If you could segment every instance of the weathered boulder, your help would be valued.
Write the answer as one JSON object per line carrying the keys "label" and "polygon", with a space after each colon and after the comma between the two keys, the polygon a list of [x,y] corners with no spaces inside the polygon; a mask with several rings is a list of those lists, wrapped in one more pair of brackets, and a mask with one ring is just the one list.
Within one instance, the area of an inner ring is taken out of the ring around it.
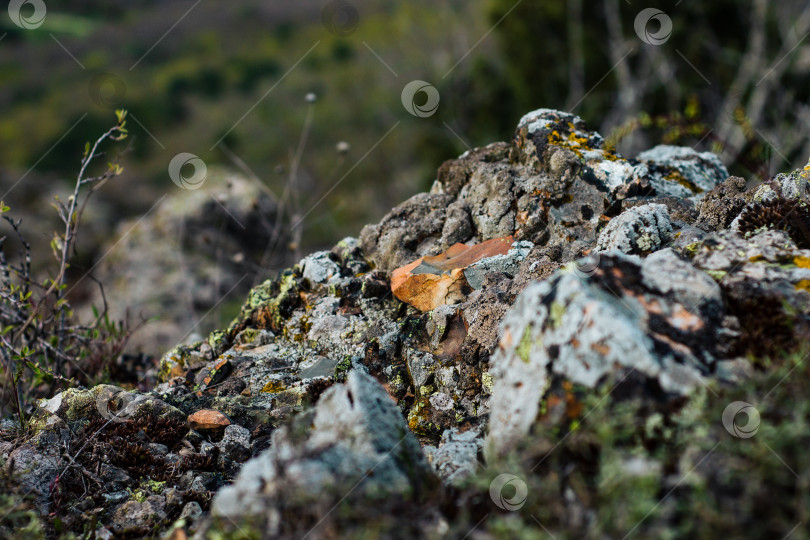
{"label": "weathered boulder", "polygon": [[728,178],[729,174],[719,157],[711,152],[698,152],[692,148],[667,145],[658,145],[637,155],[637,159],[647,167],[650,178],[650,184],[658,196],[673,196],[681,198],[690,197],[710,190]]}
{"label": "weathered boulder", "polygon": [[236,519],[245,515],[270,515],[281,508],[333,497],[335,501],[345,495],[357,500],[383,498],[389,496],[408,498],[416,496],[435,479],[416,440],[408,430],[402,415],[383,388],[373,378],[359,370],[349,372],[346,384],[333,386],[320,399],[311,418],[312,428],[298,433],[295,426],[281,428],[274,433],[270,448],[244,465],[234,484],[219,491],[213,502],[212,514]]}
{"label": "weathered boulder", "polygon": [[[97,276],[103,284],[113,320],[123,319],[125,306],[133,322],[146,321],[129,343],[130,350],[138,350],[157,356],[186,338],[191,331],[209,332],[217,322],[212,317],[202,320],[229,293],[233,299],[246,295],[256,275],[257,264],[279,231],[275,231],[276,202],[260,185],[239,175],[211,168],[203,186],[195,190],[178,190],[170,193],[149,213],[142,218],[121,223],[117,232],[102,249],[104,256],[98,267]],[[101,307],[103,300],[98,291],[90,303]]]}
{"label": "weathered boulder", "polygon": [[629,254],[648,254],[661,248],[669,241],[672,230],[672,226],[667,208],[664,204],[649,204],[630,208],[611,220],[599,235],[596,247],[597,251],[618,251]]}
{"label": "weathered boulder", "polygon": [[723,342],[721,329],[726,323],[720,288],[711,277],[678,258],[671,250],[664,250],[643,260],[618,254],[599,254],[597,264],[587,276],[575,268],[563,269],[546,281],[530,285],[521,294],[503,320],[499,347],[491,361],[491,374],[494,380],[487,451],[492,455],[508,452],[533,423],[541,400],[550,383],[552,372],[592,388],[608,375],[620,371],[635,371],[652,380],[664,392],[686,395],[710,372],[715,362],[727,353],[729,344]]}
{"label": "weathered boulder", "polygon": [[607,145],[601,135],[588,129],[583,120],[575,115],[548,109],[539,109],[524,116],[519,123],[511,145],[497,144],[474,150],[444,164],[430,193],[416,195],[390,212],[378,225],[367,226],[361,234],[362,247],[369,258],[385,273],[421,257],[439,254],[457,242],[484,241],[508,235],[540,245],[560,245],[564,259],[574,259],[593,247],[599,227],[622,210],[622,203],[635,197],[658,198],[693,198],[713,188],[728,177],[728,172],[716,156],[681,147],[660,146],[639,155],[637,159],[626,159]]}

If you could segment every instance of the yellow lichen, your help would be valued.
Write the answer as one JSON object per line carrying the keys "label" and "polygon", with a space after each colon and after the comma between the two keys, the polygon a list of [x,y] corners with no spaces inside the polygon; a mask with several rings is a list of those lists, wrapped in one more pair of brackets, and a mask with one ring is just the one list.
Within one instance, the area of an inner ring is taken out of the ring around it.
{"label": "yellow lichen", "polygon": [[802,290],[810,292],[810,280],[801,280],[795,284],[796,291],[797,290]]}
{"label": "yellow lichen", "polygon": [[262,389],[262,392],[267,393],[278,393],[283,391],[287,388],[281,381],[273,380],[269,380]]}
{"label": "yellow lichen", "polygon": [[798,256],[799,257],[794,257],[793,261],[795,265],[801,268],[810,268],[810,257]]}
{"label": "yellow lichen", "polygon": [[693,193],[701,193],[703,190],[693,183],[688,180],[676,169],[671,169],[669,173],[664,177],[665,180],[677,183],[687,189]]}

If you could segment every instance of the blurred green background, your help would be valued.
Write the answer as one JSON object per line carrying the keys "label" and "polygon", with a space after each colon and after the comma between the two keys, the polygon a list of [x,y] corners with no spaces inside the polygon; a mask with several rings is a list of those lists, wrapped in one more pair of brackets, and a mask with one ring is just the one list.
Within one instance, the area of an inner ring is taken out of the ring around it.
{"label": "blurred green background", "polygon": [[[619,0],[503,0],[391,1],[238,0],[225,3],[208,0],[44,0],[48,15],[37,29],[21,29],[4,13],[0,14],[0,197],[35,230],[34,247],[55,222],[51,198],[67,190],[77,172],[84,144],[113,124],[115,108],[130,110],[131,147],[119,158],[126,172],[99,192],[79,256],[85,268],[96,261],[119,221],[140,216],[163,194],[180,192],[166,173],[171,158],[182,151],[197,154],[210,166],[222,165],[257,179],[281,198],[303,132],[307,134],[300,160],[298,191],[302,213],[301,246],[270,261],[266,275],[292,262],[293,254],[331,246],[345,235],[357,235],[363,224],[378,221],[392,206],[429,187],[441,162],[476,146],[510,138],[520,115],[539,107],[573,110],[630,156],[663,140],[719,152],[731,171],[754,180],[804,164],[810,152],[808,139],[810,83],[810,8],[802,1],[627,2]],[[436,113],[423,119],[409,114],[401,104],[401,88],[416,78],[436,86],[442,99]],[[639,12],[653,6],[672,21],[672,33],[659,45],[644,43],[643,36],[661,34],[660,18],[637,27]],[[28,16],[35,9],[29,2],[21,7]]]}

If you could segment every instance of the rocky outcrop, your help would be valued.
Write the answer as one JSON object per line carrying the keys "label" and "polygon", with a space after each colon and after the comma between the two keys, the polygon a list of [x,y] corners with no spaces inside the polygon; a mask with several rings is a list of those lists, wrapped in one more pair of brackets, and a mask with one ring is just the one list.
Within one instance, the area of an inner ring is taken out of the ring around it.
{"label": "rocky outcrop", "polygon": [[606,145],[600,134],[588,130],[579,116],[541,108],[520,119],[512,145],[496,144],[464,154],[457,160],[443,165],[431,193],[416,195],[390,212],[379,224],[366,227],[360,237],[364,253],[386,274],[422,256],[436,255],[458,242],[479,242],[507,235],[539,245],[560,246],[564,258],[574,258],[593,245],[598,228],[621,211],[622,201],[641,196],[649,199],[667,197],[694,198],[728,178],[728,173],[717,157],[707,153],[701,154],[687,148],[661,146],[640,155],[637,160],[627,160]]}
{"label": "rocky outcrop", "polygon": [[[346,238],[329,251],[317,252],[251,290],[235,321],[200,341],[175,346],[161,358],[158,384],[150,393],[112,394],[101,417],[86,396],[109,395],[103,389],[71,391],[43,405],[39,434],[15,455],[30,470],[51,470],[41,477],[23,476],[52,511],[72,513],[75,525],[93,511],[109,533],[131,534],[149,526],[178,534],[233,533],[235,528],[281,537],[361,535],[463,537],[480,526],[490,535],[536,536],[538,523],[559,536],[622,537],[639,528],[640,536],[664,536],[672,522],[699,538],[723,519],[692,520],[707,494],[678,480],[694,473],[724,509],[737,503],[724,475],[741,474],[756,454],[717,440],[736,430],[716,423],[728,416],[706,396],[735,403],[807,387],[806,373],[792,359],[810,336],[810,214],[804,198],[808,168],[747,189],[742,178],[730,177],[716,155],[662,145],[631,159],[620,155],[575,115],[542,109],[523,116],[512,141],[475,149],[441,166],[431,192],[415,195],[355,238]],[[43,437],[75,450],[97,431],[118,442],[132,436],[139,446],[89,453],[106,468],[104,497],[81,494],[78,475],[61,478],[74,499],[55,498],[50,483],[68,458],[44,448]],[[787,463],[806,463],[798,451],[810,436],[801,413],[780,414],[772,410],[769,419],[782,438],[756,450],[767,456],[781,448]],[[798,493],[798,481],[770,470],[758,477],[758,487],[778,478],[781,493]],[[801,519],[789,504],[776,505],[759,490],[753,498],[791,523]],[[689,509],[687,521],[659,496],[664,492]],[[753,531],[763,521],[739,519]],[[102,428],[100,418],[119,418]],[[713,462],[714,451],[730,460]]]}
{"label": "rocky outcrop", "polygon": [[[198,189],[173,191],[159,201],[156,206],[139,219],[121,223],[116,233],[101,250],[104,255],[98,267],[97,277],[105,286],[106,299],[112,310],[111,319],[118,320],[126,318],[122,306],[126,307],[132,325],[145,321],[132,338],[129,348],[157,356],[194,332],[204,334],[216,326],[216,310],[225,295],[230,299],[244,298],[256,278],[258,264],[273,246],[286,245],[283,238],[278,238],[276,201],[261,185],[239,175],[212,168],[204,185]],[[100,308],[104,301],[99,292],[90,302]]]}
{"label": "rocky outcrop", "polygon": [[424,455],[400,412],[380,384],[359,369],[349,373],[346,383],[334,386],[326,391],[309,417],[313,427],[294,424],[275,431],[269,450],[246,463],[232,485],[222,489],[213,500],[212,514],[234,520],[245,515],[265,515],[269,524],[277,526],[266,531],[272,536],[278,535],[281,508],[297,505],[336,503],[342,496],[352,496],[355,500],[417,497],[431,485],[433,477]]}

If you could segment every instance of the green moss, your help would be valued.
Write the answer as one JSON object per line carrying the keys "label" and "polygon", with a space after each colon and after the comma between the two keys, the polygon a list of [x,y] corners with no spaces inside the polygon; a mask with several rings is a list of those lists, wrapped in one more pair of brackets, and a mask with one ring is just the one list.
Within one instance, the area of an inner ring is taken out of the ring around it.
{"label": "green moss", "polygon": [[259,335],[259,330],[252,328],[247,328],[241,332],[240,336],[240,340],[242,344],[249,344],[256,340]]}
{"label": "green moss", "polygon": [[142,503],[149,497],[151,493],[148,490],[138,489],[133,492],[131,496],[131,500],[133,500],[137,502]]}
{"label": "green moss", "polygon": [[340,287],[338,283],[333,283],[328,285],[328,295],[332,297],[339,298],[343,297],[342,296],[342,292]]}
{"label": "green moss", "polygon": [[335,367],[334,373],[334,377],[337,382],[345,382],[347,378],[349,372],[352,366],[351,357],[346,357],[338,363]]}
{"label": "green moss", "polygon": [[159,481],[148,479],[141,483],[141,489],[145,491],[151,492],[153,494],[157,494],[161,493],[164,489],[167,481]]}
{"label": "green moss", "polygon": [[687,256],[691,258],[694,257],[698,250],[702,244],[700,241],[696,241],[687,245],[684,249]]}
{"label": "green moss", "polygon": [[561,326],[563,316],[566,310],[565,306],[557,302],[552,302],[550,309],[549,317],[549,321],[552,328],[557,328]]}
{"label": "green moss", "polygon": [[487,392],[492,393],[494,382],[492,375],[488,371],[484,371],[481,376],[482,386]]}
{"label": "green moss", "polygon": [[727,273],[727,272],[720,270],[707,270],[706,273],[716,281],[719,281],[723,279],[723,278]]}
{"label": "green moss", "polygon": [[211,347],[213,351],[215,356],[218,356],[227,349],[230,344],[228,343],[227,338],[228,335],[226,331],[219,330],[215,330],[210,333],[208,338],[208,342]]}
{"label": "green moss", "polygon": [[530,354],[532,345],[531,338],[531,326],[527,326],[524,331],[521,337],[520,341],[516,350],[516,353],[521,360],[526,363],[530,363]]}

